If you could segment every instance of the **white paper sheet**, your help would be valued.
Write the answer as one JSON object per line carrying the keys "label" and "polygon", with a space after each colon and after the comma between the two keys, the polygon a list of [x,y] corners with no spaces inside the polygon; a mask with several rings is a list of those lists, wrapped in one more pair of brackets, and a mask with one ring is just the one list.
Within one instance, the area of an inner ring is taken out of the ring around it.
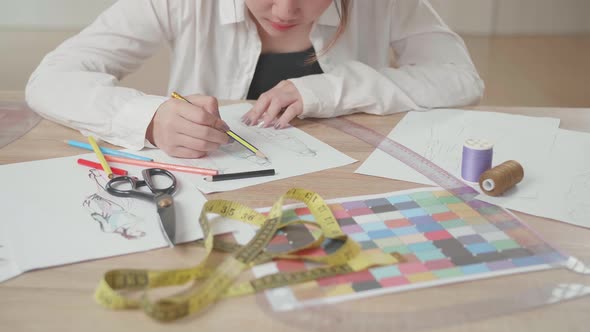
{"label": "white paper sheet", "polygon": [[[510,194],[516,197],[536,197],[541,189],[544,181],[544,168],[559,125],[559,119],[523,116],[490,112],[468,111],[448,109],[439,109],[426,112],[409,112],[387,137],[402,144],[425,157],[452,174],[461,180],[461,159],[463,144],[467,138],[481,138],[486,139],[494,144],[493,166],[512,159],[522,164],[526,174],[525,178]],[[434,183],[418,172],[377,148],[370,156],[356,171],[357,173],[433,185]],[[472,185],[478,190],[478,185]]]}
{"label": "white paper sheet", "polygon": [[187,165],[205,168],[217,169],[222,173],[230,173],[273,168],[276,172],[276,176],[271,176],[216,182],[207,182],[202,175],[185,174],[203,193],[208,193],[233,190],[272,181],[346,165],[357,161],[294,127],[278,130],[271,128],[262,128],[246,126],[239,119],[251,108],[251,104],[237,104],[219,108],[222,117],[235,133],[255,146],[267,156],[269,161],[258,157],[236,142],[227,145],[203,158],[190,160],[174,158],[168,156],[160,150],[154,150],[144,151],[142,154],[161,162]]}
{"label": "white paper sheet", "polygon": [[502,197],[492,197],[479,194],[478,199],[519,211],[539,216],[550,218],[584,227],[590,228],[590,133],[585,133],[559,129],[547,163],[544,185],[538,197],[534,199],[515,197],[509,195]]}
{"label": "white paper sheet", "polygon": [[[29,270],[159,248],[167,246],[159,227],[159,219],[154,203],[135,199],[114,197],[105,192],[99,185],[107,182],[104,172],[77,165],[76,161],[78,157],[96,161],[96,157],[92,154],[79,156],[5,165],[0,166],[0,183],[3,189],[0,193],[0,209],[2,216],[0,223],[0,282]],[[206,198],[190,183],[178,176],[179,190],[174,196],[177,226],[177,243],[198,239],[203,237],[197,220]],[[222,233],[234,231],[230,222],[212,225],[214,233]],[[141,176],[141,168],[126,167],[132,176]]]}

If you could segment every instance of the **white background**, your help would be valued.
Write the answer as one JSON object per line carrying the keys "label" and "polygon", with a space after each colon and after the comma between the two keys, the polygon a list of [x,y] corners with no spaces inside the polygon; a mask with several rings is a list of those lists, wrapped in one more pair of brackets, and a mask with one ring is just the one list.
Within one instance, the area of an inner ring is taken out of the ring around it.
{"label": "white background", "polygon": [[[574,34],[590,32],[590,0],[430,0],[449,25],[459,33],[477,35],[500,34]],[[78,29],[88,24],[103,10],[116,0],[0,0],[0,29],[22,29],[26,30],[37,29]],[[360,2],[372,0],[352,0]]]}
{"label": "white background", "polygon": [[[116,0],[0,0],[0,95],[13,91],[22,92],[30,75],[39,63],[44,55],[94,20],[98,14],[112,4]],[[447,23],[457,32],[465,36],[514,35],[574,35],[590,33],[590,0],[431,0],[433,5]],[[144,65],[144,68],[124,79],[123,84],[136,88],[148,93],[161,94],[166,91],[166,79],[160,79],[168,76],[168,60],[167,50],[163,49]],[[354,0],[358,5],[370,0]],[[483,50],[488,49],[483,45]]]}

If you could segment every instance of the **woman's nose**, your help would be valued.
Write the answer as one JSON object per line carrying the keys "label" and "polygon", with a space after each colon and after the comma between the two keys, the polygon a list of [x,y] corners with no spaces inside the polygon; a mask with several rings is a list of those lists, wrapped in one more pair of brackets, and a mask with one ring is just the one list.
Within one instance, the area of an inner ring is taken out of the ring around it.
{"label": "woman's nose", "polygon": [[299,0],[275,0],[273,8],[273,15],[277,18],[281,20],[286,22],[291,21],[297,18],[300,9],[299,6]]}

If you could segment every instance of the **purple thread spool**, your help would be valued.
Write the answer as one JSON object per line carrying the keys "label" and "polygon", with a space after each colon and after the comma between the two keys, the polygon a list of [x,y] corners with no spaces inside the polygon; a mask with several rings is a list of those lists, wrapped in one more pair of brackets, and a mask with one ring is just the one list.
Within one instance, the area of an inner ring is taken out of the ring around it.
{"label": "purple thread spool", "polygon": [[467,139],[464,144],[463,149],[462,158],[461,175],[464,180],[474,183],[478,182],[481,174],[491,168],[493,153],[493,144],[487,140],[479,139]]}

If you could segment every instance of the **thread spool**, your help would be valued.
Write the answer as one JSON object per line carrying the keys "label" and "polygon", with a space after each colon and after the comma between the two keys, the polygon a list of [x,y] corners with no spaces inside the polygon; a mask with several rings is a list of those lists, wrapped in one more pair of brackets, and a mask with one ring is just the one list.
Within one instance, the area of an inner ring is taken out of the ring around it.
{"label": "thread spool", "polygon": [[481,190],[486,194],[492,196],[498,196],[502,194],[507,190],[514,186],[522,180],[524,176],[524,168],[516,161],[510,160],[486,171],[480,176],[479,183]]}
{"label": "thread spool", "polygon": [[487,140],[481,139],[467,139],[464,144],[462,156],[461,175],[464,180],[473,183],[477,183],[482,173],[491,168],[493,153],[493,144]]}

